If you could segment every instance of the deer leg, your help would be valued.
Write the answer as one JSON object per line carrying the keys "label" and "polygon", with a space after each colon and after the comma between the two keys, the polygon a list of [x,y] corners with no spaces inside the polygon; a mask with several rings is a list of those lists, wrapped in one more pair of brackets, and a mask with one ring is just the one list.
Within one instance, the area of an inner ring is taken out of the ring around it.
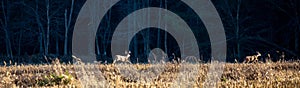
{"label": "deer leg", "polygon": [[115,63],[117,61],[115,60],[112,62]]}
{"label": "deer leg", "polygon": [[126,61],[131,64],[133,64],[129,61]]}
{"label": "deer leg", "polygon": [[115,63],[118,59],[118,57],[116,57],[116,59],[112,62]]}
{"label": "deer leg", "polygon": [[249,57],[246,57],[244,61],[244,63],[249,63]]}

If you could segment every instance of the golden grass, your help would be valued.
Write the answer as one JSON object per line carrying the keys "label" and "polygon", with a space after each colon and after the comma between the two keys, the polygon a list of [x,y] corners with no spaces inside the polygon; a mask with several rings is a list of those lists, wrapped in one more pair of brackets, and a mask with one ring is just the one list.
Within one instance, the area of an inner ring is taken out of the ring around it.
{"label": "golden grass", "polygon": [[[125,87],[134,88],[159,88],[172,87],[172,85],[179,85],[187,83],[191,86],[179,86],[182,87],[187,87],[202,88],[203,85],[207,76],[208,64],[186,64],[184,70],[180,69],[181,65],[168,63],[163,65],[138,64],[128,65],[122,65],[123,70],[118,66],[115,64],[88,64],[76,65],[62,64],[40,65],[30,65],[22,66],[24,65],[4,66],[0,67],[0,88],[8,88],[15,87],[13,88],[24,87],[38,87],[71,88],[80,88],[83,86],[79,80],[79,79],[83,80],[87,83],[83,83],[85,87],[110,87],[121,88]],[[233,63],[226,63],[222,76],[217,84],[218,87],[223,88],[269,88],[276,88],[280,87],[287,88],[293,88],[300,87],[300,62],[281,62],[279,63],[267,63],[245,64],[241,63],[237,64]],[[173,81],[180,76],[190,76],[189,72],[193,71],[192,67],[198,67],[199,70],[196,77],[188,77],[185,79],[178,79],[182,81],[180,82]],[[86,74],[92,77],[84,77],[83,74]],[[96,70],[102,72],[100,73],[92,72]],[[163,69],[156,69],[160,67],[166,67]],[[127,72],[131,74],[123,76]],[[162,72],[157,74],[157,71]],[[125,68],[131,68],[125,70]]]}

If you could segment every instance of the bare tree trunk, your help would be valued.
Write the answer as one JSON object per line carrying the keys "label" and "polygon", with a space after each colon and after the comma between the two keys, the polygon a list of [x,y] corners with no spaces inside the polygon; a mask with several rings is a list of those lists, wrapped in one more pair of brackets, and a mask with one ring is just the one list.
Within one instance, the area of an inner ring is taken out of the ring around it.
{"label": "bare tree trunk", "polygon": [[[287,10],[284,9],[278,5],[275,5],[277,4],[272,1],[274,0],[270,0],[270,2],[276,6],[279,10],[285,13],[290,17],[292,18],[290,19],[292,22],[292,23],[296,22],[297,23],[292,25],[296,27],[297,28],[293,30],[295,39],[294,42],[294,50],[292,51],[289,50],[284,48],[283,49],[294,56],[299,56],[300,52],[299,49],[300,51],[299,42],[300,41],[299,38],[300,26],[300,22],[298,10],[300,10],[297,8],[300,8],[296,5],[298,4],[297,0],[286,0],[290,3],[288,5],[289,9]],[[293,28],[289,26],[291,25],[290,24],[286,24],[289,25],[288,27]],[[293,12],[290,12],[291,11]]]}
{"label": "bare tree trunk", "polygon": [[[299,37],[300,37],[299,35],[299,32],[300,32],[300,19],[299,19],[299,14],[296,7],[294,8],[296,14],[295,14],[296,16],[295,16],[297,21],[297,28],[295,29],[295,36],[294,36],[295,37],[295,51],[297,55],[300,55],[299,49],[300,50],[300,47],[299,47]],[[298,57],[299,57],[299,56]]]}
{"label": "bare tree trunk", "polygon": [[64,41],[64,55],[67,55],[68,53],[68,47],[67,49],[68,45],[68,29],[69,29],[67,21],[68,21],[67,18],[68,20],[67,15],[67,10],[65,10],[65,15],[64,13],[65,19],[65,33],[64,38],[65,36]]}
{"label": "bare tree trunk", "polygon": [[[55,42],[56,46],[55,44],[56,50],[56,56],[59,56],[59,51],[60,53],[59,48],[59,36],[58,31],[60,30],[58,25],[56,25],[55,30],[56,28],[56,32],[55,35],[56,33],[55,38]],[[55,19],[56,23],[58,23],[57,19],[56,21]]]}
{"label": "bare tree trunk", "polygon": [[43,46],[45,43],[44,39],[45,39],[44,33],[45,34],[42,22],[41,22],[38,10],[39,9],[38,0],[34,0],[36,1],[36,7],[34,11],[36,20],[39,28],[39,33],[40,31],[39,35],[40,47],[40,54],[43,55],[44,55],[45,51],[44,50],[44,46]]}
{"label": "bare tree trunk", "polygon": [[47,32],[46,36],[45,49],[45,54],[48,55],[49,47],[49,42],[50,38],[49,40],[50,32],[50,18],[49,13],[50,7],[49,3],[50,4],[49,0],[46,0],[46,5],[47,3],[46,7],[47,11],[46,10],[47,16]]}
{"label": "bare tree trunk", "polygon": [[[299,32],[295,32],[295,48],[296,54],[300,55],[299,54]],[[297,30],[298,30],[298,29],[297,28]]]}
{"label": "bare tree trunk", "polygon": [[[108,46],[108,44],[107,43],[111,41],[107,41],[109,38],[106,36],[110,36],[111,32],[110,30],[104,30],[103,40],[104,40],[106,41],[103,41],[102,46],[104,56],[106,56],[107,53],[106,50]],[[109,16],[106,16],[105,19],[108,19],[108,26],[110,26],[111,12],[113,11],[108,11]],[[112,2],[109,0],[108,0],[108,1]]]}
{"label": "bare tree trunk", "polygon": [[240,35],[239,34],[240,30],[239,26],[240,28],[239,23],[239,17],[241,2],[241,0],[238,0],[237,8],[236,17],[236,36],[237,50],[237,57],[240,58],[241,58],[240,44]]}
{"label": "bare tree trunk", "polygon": [[[12,47],[11,48],[10,34],[8,27],[8,21],[7,23],[8,19],[9,19],[7,14],[9,13],[7,11],[9,10],[5,9],[4,2],[4,0],[2,0],[2,9],[4,17],[4,21],[3,28],[5,33],[5,37],[6,47],[7,57],[12,58],[13,58]],[[6,7],[8,7],[7,5]]]}
{"label": "bare tree trunk", "polygon": [[56,38],[56,55],[59,56],[59,42],[58,33],[55,38]]}
{"label": "bare tree trunk", "polygon": [[64,48],[64,55],[67,55],[68,53],[68,33],[70,26],[72,18],[74,4],[74,0],[72,0],[71,7],[69,15],[69,18],[67,15],[68,12],[66,8],[65,13],[64,15],[65,17],[65,33]]}
{"label": "bare tree trunk", "polygon": [[43,39],[41,31],[39,34],[39,47],[40,45],[39,50],[39,51],[42,56],[44,51],[42,50],[44,50],[43,47]]}
{"label": "bare tree trunk", "polygon": [[[144,53],[148,54],[149,51],[151,51],[150,47],[149,48],[150,42],[151,33],[150,35],[150,28],[147,33],[144,34],[146,34],[146,38],[144,44],[146,44],[146,49],[145,50],[146,52]],[[145,16],[149,15],[148,16],[145,20],[148,20],[148,25],[150,25],[150,9],[147,10],[148,13],[144,13],[147,14]],[[147,5],[149,5],[149,0],[147,1]],[[138,46],[137,45],[137,47],[138,47]],[[147,58],[146,57],[146,59],[147,59]],[[149,50],[149,49],[150,49],[150,50]]]}
{"label": "bare tree trunk", "polygon": [[[300,49],[299,46],[299,34],[300,26],[299,22],[297,22],[298,24],[297,29],[295,29],[294,35],[295,39],[294,43],[295,45],[294,49],[296,54],[299,55],[300,54],[299,49]],[[298,20],[298,17],[297,18]]]}
{"label": "bare tree trunk", "polygon": [[[157,47],[160,47],[160,39],[161,41],[160,37],[160,33],[161,35],[160,30],[157,30],[158,34],[157,32]],[[158,24],[160,27],[161,21],[161,17],[162,13],[161,15],[161,10],[160,8],[159,12],[158,16],[159,14],[159,20]],[[160,7],[162,7],[162,1],[160,1]]]}
{"label": "bare tree trunk", "polygon": [[7,55],[9,58],[13,58],[12,51],[11,43],[10,38],[10,31],[9,33],[8,28],[4,28],[5,32],[5,37],[6,45],[6,49]]}
{"label": "bare tree trunk", "polygon": [[[165,35],[164,38],[165,36],[164,41],[165,39],[164,43],[165,49],[165,53],[168,54],[167,41],[167,33],[166,31],[164,35]],[[165,0],[165,11],[168,7],[167,6],[167,0]],[[167,31],[167,26],[164,27],[166,27],[165,30]],[[165,23],[166,25],[166,20]]]}
{"label": "bare tree trunk", "polygon": [[97,35],[95,39],[96,45],[96,49],[97,53],[96,51],[98,57],[99,54],[100,56],[100,49],[98,40],[98,36]]}
{"label": "bare tree trunk", "polygon": [[21,54],[21,43],[22,45],[21,41],[22,43],[23,30],[21,30],[18,41],[18,56],[22,55]]}

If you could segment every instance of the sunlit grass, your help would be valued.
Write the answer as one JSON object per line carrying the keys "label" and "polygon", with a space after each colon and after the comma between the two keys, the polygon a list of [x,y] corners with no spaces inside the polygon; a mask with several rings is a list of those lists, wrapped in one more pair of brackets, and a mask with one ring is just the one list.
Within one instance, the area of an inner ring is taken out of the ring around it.
{"label": "sunlit grass", "polygon": [[[166,63],[168,64],[157,64],[153,65],[147,64],[101,64],[90,64],[72,65],[68,64],[52,63],[53,64],[37,65],[20,65],[4,66],[0,67],[0,88],[11,87],[67,87],[80,88],[81,86],[90,87],[132,87],[136,88],[140,87],[153,88],[170,87],[173,85],[178,85],[188,83],[190,86],[187,87],[202,87],[204,83],[207,76],[208,64],[186,64],[184,70],[180,69],[180,65],[176,64]],[[241,87],[241,88],[248,87],[286,87],[291,88],[300,87],[300,65],[298,60],[293,62],[263,63],[229,63],[225,64],[224,72],[220,80],[217,84],[218,87],[224,88]],[[193,67],[198,67],[199,70],[196,77],[192,78],[188,77],[191,71],[193,71]],[[188,76],[178,82],[174,81],[178,76]],[[82,83],[78,80],[80,79],[85,81]],[[123,75],[127,72],[130,75]],[[186,87],[185,85],[180,87]],[[95,73],[97,71],[100,73]]]}

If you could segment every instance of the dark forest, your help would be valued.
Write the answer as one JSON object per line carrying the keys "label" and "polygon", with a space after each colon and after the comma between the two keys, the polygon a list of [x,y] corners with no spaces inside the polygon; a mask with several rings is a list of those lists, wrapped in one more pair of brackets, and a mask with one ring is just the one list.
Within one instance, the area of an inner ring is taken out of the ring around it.
{"label": "dark forest", "polygon": [[[0,0],[0,41],[0,62],[6,61],[7,62],[11,61],[17,63],[47,63],[49,62],[43,58],[45,57],[52,58],[59,57],[62,61],[67,62],[71,60],[72,50],[72,36],[74,27],[78,14],[85,2],[85,0]],[[269,54],[273,55],[275,57],[284,53],[286,57],[286,60],[296,60],[300,55],[300,0],[212,0],[222,20],[226,32],[227,52],[227,62],[234,62],[234,58],[241,62],[242,62],[246,55],[251,55],[258,51],[262,54],[261,60]],[[154,48],[162,48],[171,57],[174,52],[179,57],[176,41],[166,32],[162,30],[154,31],[150,28],[140,32],[133,38],[129,48],[132,53],[131,60],[136,61],[135,58],[146,58],[150,50]],[[178,11],[188,12],[192,12],[183,7],[179,7],[176,2],[172,2],[169,0],[129,0],[122,3],[122,6],[115,6],[118,10],[111,14],[104,17],[104,20],[111,21],[111,25],[118,25],[113,21],[120,19],[119,16],[125,13],[130,13],[131,9],[139,8],[139,6],[147,5],[159,7],[165,7],[170,4],[175,4],[169,8],[177,8]],[[111,41],[100,40],[104,37],[101,35],[112,35],[112,33],[107,33],[102,31],[100,26],[97,33],[95,50],[98,60],[102,61],[113,62],[112,56],[109,56],[110,52],[106,52],[109,47],[105,46]],[[196,37],[199,38],[198,44],[201,49],[200,49],[201,60],[208,61],[210,57],[210,42],[208,38],[206,29],[203,27],[202,29],[194,31]],[[193,15],[185,14],[186,18],[193,18]],[[143,36],[147,36],[148,40],[143,39]],[[192,19],[189,23],[196,23]],[[147,60],[142,60],[139,62],[146,62]],[[145,44],[149,45],[145,48]]]}

